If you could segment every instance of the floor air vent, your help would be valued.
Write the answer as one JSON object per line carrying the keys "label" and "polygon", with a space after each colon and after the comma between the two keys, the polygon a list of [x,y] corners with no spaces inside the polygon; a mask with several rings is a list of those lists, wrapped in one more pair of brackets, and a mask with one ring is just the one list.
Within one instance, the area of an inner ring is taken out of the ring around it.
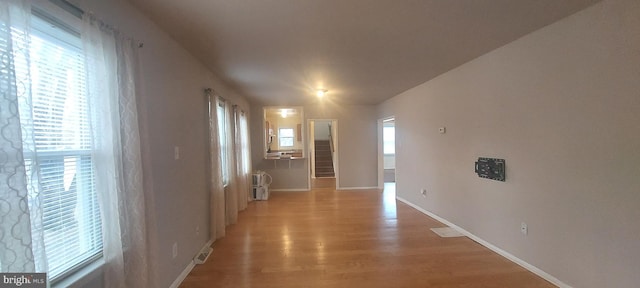
{"label": "floor air vent", "polygon": [[194,263],[197,264],[202,264],[206,262],[206,261],[209,257],[213,249],[210,247],[205,247],[194,259]]}
{"label": "floor air vent", "polygon": [[454,229],[450,227],[441,227],[439,228],[431,228],[432,231],[441,237],[447,238],[454,237],[461,237],[465,236],[465,235]]}

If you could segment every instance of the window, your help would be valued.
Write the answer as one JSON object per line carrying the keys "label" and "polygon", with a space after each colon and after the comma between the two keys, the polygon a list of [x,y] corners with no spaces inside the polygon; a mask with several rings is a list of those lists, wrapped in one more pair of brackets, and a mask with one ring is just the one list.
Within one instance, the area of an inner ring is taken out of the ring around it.
{"label": "window", "polygon": [[251,173],[250,168],[251,167],[250,158],[249,136],[247,118],[244,112],[240,112],[240,124],[239,128],[241,140],[242,160],[243,173],[247,174]]}
{"label": "window", "polygon": [[391,126],[393,127],[383,127],[383,153],[388,155],[392,155],[395,154],[395,127]]}
{"label": "window", "polygon": [[[39,167],[40,179],[39,185],[30,185],[29,193],[40,194],[43,224],[41,228],[43,233],[50,278],[53,282],[102,255],[102,226],[94,183],[89,111],[87,104],[84,57],[80,37],[76,34],[62,29],[60,25],[34,14],[31,25],[29,60],[20,57],[16,58],[16,75],[25,75],[30,72],[31,83],[32,111],[26,110],[27,105],[21,105],[21,116],[31,113],[32,123],[25,119],[22,125],[30,125],[28,133],[32,132],[37,153],[25,153],[25,163],[29,172],[33,172],[32,165]],[[14,38],[19,39],[22,32],[13,30]]]}
{"label": "window", "polygon": [[279,146],[282,147],[293,147],[294,145],[294,129],[290,128],[281,128],[280,127],[278,136],[279,138]]}
{"label": "window", "polygon": [[229,155],[228,150],[228,141],[227,143],[228,136],[227,121],[226,108],[225,103],[218,99],[217,111],[218,133],[220,145],[221,171],[222,170],[223,183],[225,187],[229,184],[229,174],[228,159]]}

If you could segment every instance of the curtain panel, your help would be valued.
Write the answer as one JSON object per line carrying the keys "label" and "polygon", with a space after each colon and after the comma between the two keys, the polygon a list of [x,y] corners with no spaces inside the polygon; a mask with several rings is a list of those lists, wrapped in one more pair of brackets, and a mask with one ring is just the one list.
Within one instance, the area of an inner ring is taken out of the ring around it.
{"label": "curtain panel", "polygon": [[[32,110],[30,108],[31,99],[30,72],[29,66],[31,7],[30,1],[9,0],[0,2],[0,204],[0,272],[48,272],[42,225],[42,196],[39,192],[39,172],[33,128]],[[25,155],[29,155],[30,161],[25,161]]]}
{"label": "curtain panel", "polygon": [[93,153],[96,177],[96,189],[100,202],[103,233],[103,255],[105,262],[105,287],[150,287],[153,280],[150,276],[148,259],[151,254],[148,247],[146,202],[143,183],[139,127],[136,102],[137,48],[133,40],[106,25],[90,14],[85,14],[83,18],[82,37],[87,69],[87,91],[92,118]]}
{"label": "curtain panel", "polygon": [[217,122],[218,116],[218,111],[217,107],[221,104],[219,98],[215,95],[211,89],[205,90],[208,104],[209,151],[209,168],[210,214],[210,239],[215,240],[225,236],[226,217],[225,216],[225,195],[222,171],[222,166],[220,148],[219,131]]}
{"label": "curtain panel", "polygon": [[[238,212],[246,209],[250,194],[251,182],[249,150],[248,125],[246,115],[235,105],[231,106],[214,94],[213,90],[205,89],[208,101],[209,149],[210,158],[209,163],[210,209],[211,239],[215,240],[224,237],[226,226],[236,223],[238,219]],[[223,171],[227,171],[228,183],[225,188],[223,178]],[[225,131],[220,131],[219,119],[226,124]],[[224,110],[224,115],[218,115],[220,110]],[[227,151],[221,151],[226,146]],[[226,109],[217,109],[222,106]],[[220,145],[223,140],[225,145]]]}
{"label": "curtain panel", "polygon": [[249,195],[251,195],[251,184],[250,149],[248,135],[248,124],[245,112],[238,106],[234,105],[233,113],[235,126],[234,133],[234,151],[237,158],[235,170],[237,182],[237,208],[239,212],[247,208],[247,204],[249,200]]}
{"label": "curtain panel", "polygon": [[228,150],[226,154],[228,158],[226,170],[227,169],[229,177],[229,184],[227,185],[226,198],[226,224],[229,225],[237,223],[238,213],[239,189],[238,176],[235,169],[238,164],[238,156],[235,147],[239,144],[235,141],[235,137],[236,126],[234,114],[235,106],[228,105],[225,110],[225,117],[227,125],[227,133],[226,138]]}

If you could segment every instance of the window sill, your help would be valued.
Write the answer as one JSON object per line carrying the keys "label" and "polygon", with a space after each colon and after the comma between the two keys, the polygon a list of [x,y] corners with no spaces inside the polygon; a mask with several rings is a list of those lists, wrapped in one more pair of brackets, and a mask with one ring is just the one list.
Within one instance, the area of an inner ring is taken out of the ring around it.
{"label": "window sill", "polygon": [[50,287],[54,288],[71,287],[86,287],[90,283],[91,283],[102,274],[102,268],[104,264],[104,258],[99,258],[72,274],[56,282]]}

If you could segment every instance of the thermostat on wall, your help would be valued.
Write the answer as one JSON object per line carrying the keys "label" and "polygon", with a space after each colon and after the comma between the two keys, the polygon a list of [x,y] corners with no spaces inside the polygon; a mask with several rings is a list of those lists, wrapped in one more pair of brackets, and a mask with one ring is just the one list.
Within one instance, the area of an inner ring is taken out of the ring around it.
{"label": "thermostat on wall", "polygon": [[476,163],[475,161],[475,172],[479,177],[484,178],[505,182],[505,159],[488,158],[480,157]]}

